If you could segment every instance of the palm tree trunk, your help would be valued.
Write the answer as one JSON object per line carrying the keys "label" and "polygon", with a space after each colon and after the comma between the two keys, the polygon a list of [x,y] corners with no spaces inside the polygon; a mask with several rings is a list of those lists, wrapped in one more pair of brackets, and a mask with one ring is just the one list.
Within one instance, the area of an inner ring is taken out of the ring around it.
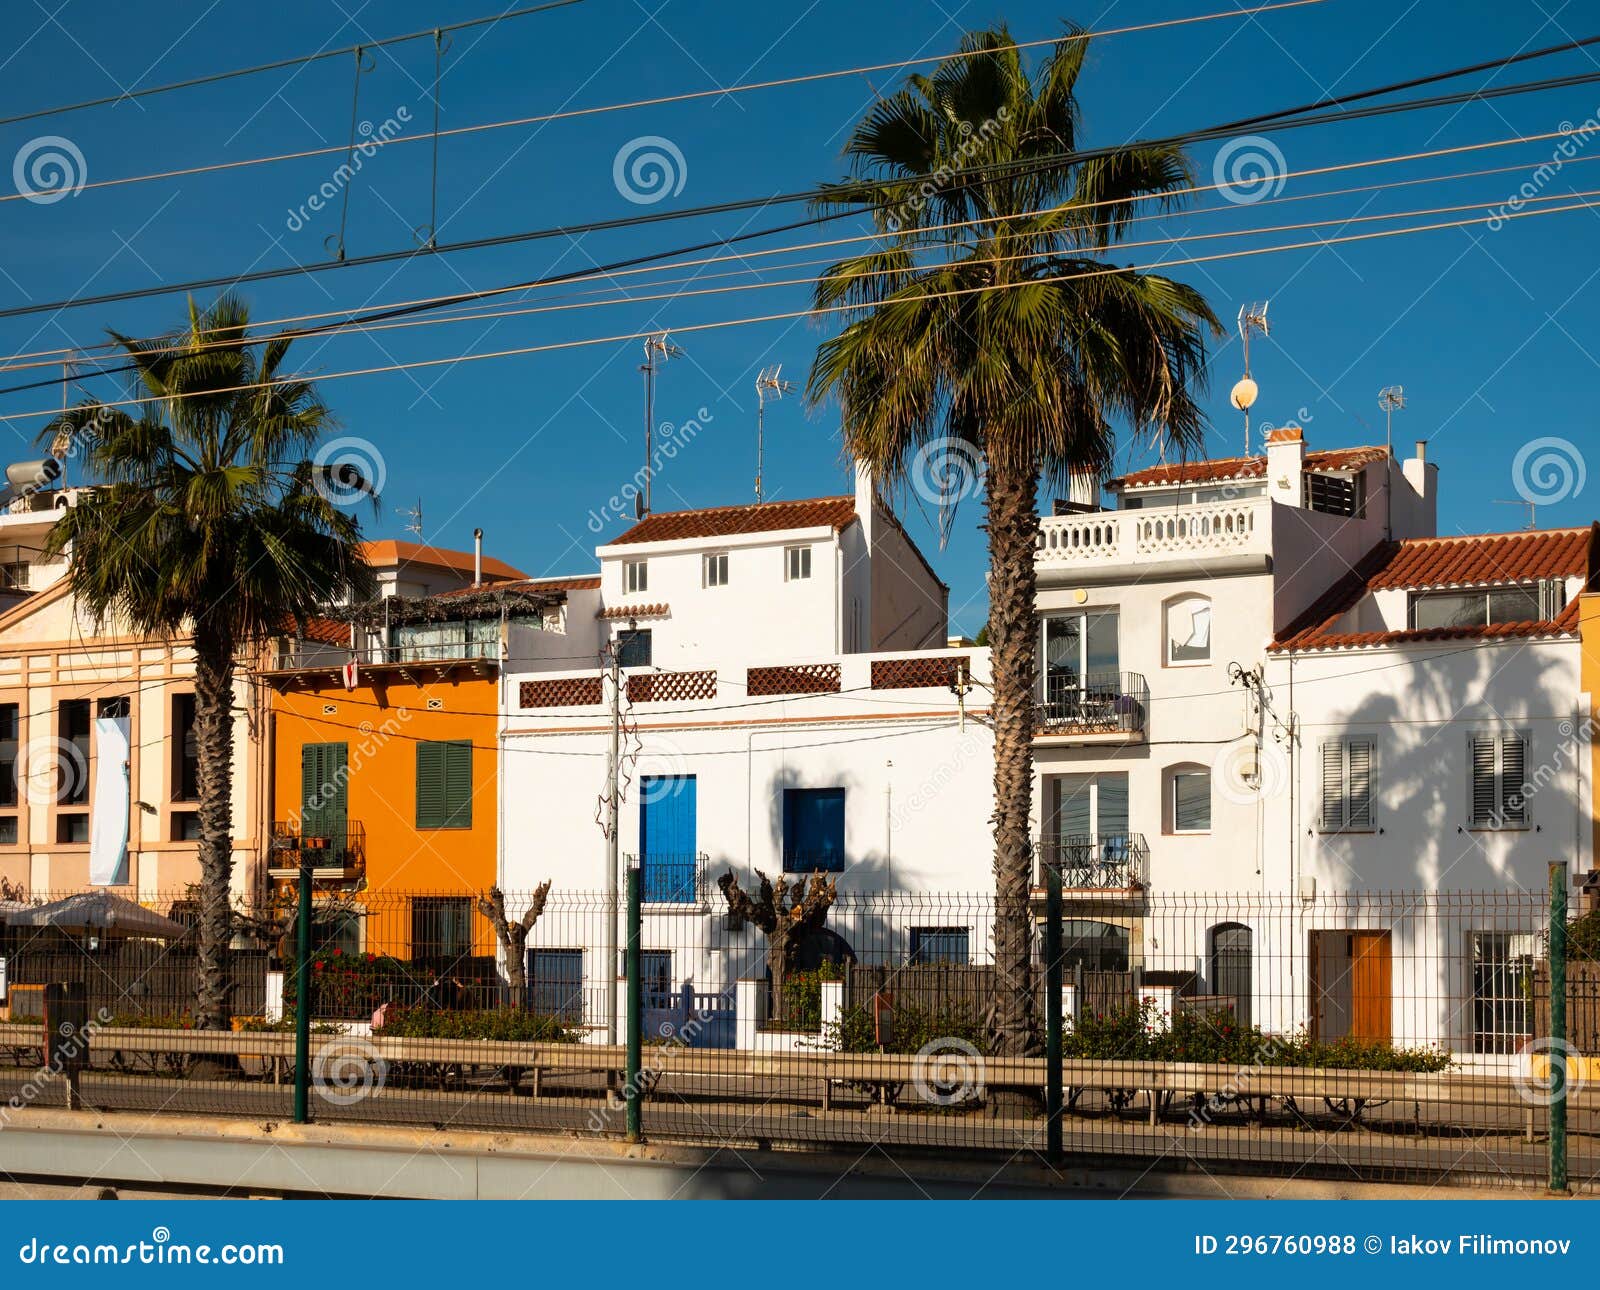
{"label": "palm tree trunk", "polygon": [[1037,477],[1031,463],[989,460],[986,484],[990,565],[989,639],[991,648],[994,723],[995,957],[998,991],[995,1007],[996,1053],[1005,1056],[1037,1055],[1041,1051],[1033,967],[1034,922],[1031,911],[1032,863],[1030,824],[1032,793],[1032,747],[1036,710],[1037,632],[1035,612],[1035,569]]}
{"label": "palm tree trunk", "polygon": [[198,760],[198,808],[200,835],[201,903],[198,930],[196,1020],[201,1029],[226,1029],[230,1026],[225,958],[231,935],[233,700],[234,653],[232,639],[226,630],[202,623],[196,627],[193,643],[196,658],[195,681],[195,719]]}

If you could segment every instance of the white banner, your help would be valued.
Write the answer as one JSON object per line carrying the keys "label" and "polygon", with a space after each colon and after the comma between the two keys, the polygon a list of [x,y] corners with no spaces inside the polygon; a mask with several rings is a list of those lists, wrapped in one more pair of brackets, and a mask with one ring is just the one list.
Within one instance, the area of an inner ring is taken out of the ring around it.
{"label": "white banner", "polygon": [[95,768],[91,809],[89,882],[97,886],[121,885],[128,883],[127,846],[129,838],[130,789],[129,766],[130,744],[130,721],[128,717],[96,717],[94,722]]}

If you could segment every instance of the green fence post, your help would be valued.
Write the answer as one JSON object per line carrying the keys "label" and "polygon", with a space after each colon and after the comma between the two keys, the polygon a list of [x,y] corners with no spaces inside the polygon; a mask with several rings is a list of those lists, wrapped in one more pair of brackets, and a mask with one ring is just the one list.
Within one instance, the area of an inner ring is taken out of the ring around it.
{"label": "green fence post", "polygon": [[308,1122],[308,1100],[310,1061],[309,1049],[311,1005],[311,963],[312,868],[303,851],[299,873],[296,928],[295,1007],[295,1057],[294,1122],[301,1125]]}
{"label": "green fence post", "polygon": [[1549,1057],[1550,1099],[1548,1113],[1549,1157],[1548,1186],[1552,1192],[1564,1193],[1568,1191],[1567,1133],[1567,941],[1568,867],[1564,861],[1549,864],[1549,902],[1550,1018]]}
{"label": "green fence post", "polygon": [[1063,980],[1062,957],[1063,919],[1062,879],[1059,867],[1046,863],[1044,869],[1047,897],[1045,938],[1047,1039],[1046,1046],[1046,1073],[1047,1159],[1053,1163],[1063,1159]]}
{"label": "green fence post", "polygon": [[630,1142],[642,1141],[642,1090],[641,1081],[642,1049],[642,975],[640,947],[641,923],[640,863],[637,858],[630,858],[627,871],[626,1014],[626,1067],[624,1093],[627,1111],[627,1137]]}

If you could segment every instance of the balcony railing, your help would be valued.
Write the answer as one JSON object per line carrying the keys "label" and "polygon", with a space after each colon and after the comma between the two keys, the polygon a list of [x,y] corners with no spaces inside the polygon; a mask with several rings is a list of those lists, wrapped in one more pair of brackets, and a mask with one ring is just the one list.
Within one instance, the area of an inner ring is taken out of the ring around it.
{"label": "balcony railing", "polygon": [[309,864],[314,872],[334,872],[350,875],[364,872],[366,858],[364,825],[359,822],[348,822],[342,835],[302,831],[300,822],[274,822],[272,828],[269,873],[275,876],[295,875],[303,864]]}
{"label": "balcony railing", "polygon": [[1045,677],[1044,698],[1038,710],[1037,731],[1041,735],[1136,734],[1144,730],[1150,692],[1141,674],[1107,671],[1054,675]]}
{"label": "balcony railing", "polygon": [[705,854],[647,852],[640,857],[641,899],[646,904],[688,905],[700,903],[705,897],[705,878],[709,859]]}
{"label": "balcony railing", "polygon": [[1148,850],[1142,833],[1118,833],[1053,835],[1040,838],[1036,844],[1040,886],[1044,885],[1046,868],[1059,868],[1064,890],[1126,890],[1148,887]]}
{"label": "balcony railing", "polygon": [[1036,545],[1036,564],[1043,569],[1063,566],[1112,565],[1174,557],[1204,557],[1268,552],[1271,540],[1270,503],[1266,498],[1241,498],[1180,506],[1122,511],[1096,512],[1042,518]]}

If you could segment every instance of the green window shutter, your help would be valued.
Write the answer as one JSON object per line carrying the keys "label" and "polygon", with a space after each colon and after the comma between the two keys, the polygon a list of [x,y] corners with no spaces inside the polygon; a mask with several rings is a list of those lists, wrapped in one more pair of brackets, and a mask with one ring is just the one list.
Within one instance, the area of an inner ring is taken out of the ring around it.
{"label": "green window shutter", "polygon": [[466,828],[472,825],[472,747],[469,741],[458,741],[444,745],[444,770],[445,822],[448,827]]}
{"label": "green window shutter", "polygon": [[301,831],[303,836],[320,836],[338,839],[342,843],[346,831],[347,813],[347,745],[342,742],[307,744],[302,749]]}
{"label": "green window shutter", "polygon": [[419,742],[416,746],[416,827],[421,828],[438,828],[443,826],[445,818],[444,773],[444,745],[436,742]]}

